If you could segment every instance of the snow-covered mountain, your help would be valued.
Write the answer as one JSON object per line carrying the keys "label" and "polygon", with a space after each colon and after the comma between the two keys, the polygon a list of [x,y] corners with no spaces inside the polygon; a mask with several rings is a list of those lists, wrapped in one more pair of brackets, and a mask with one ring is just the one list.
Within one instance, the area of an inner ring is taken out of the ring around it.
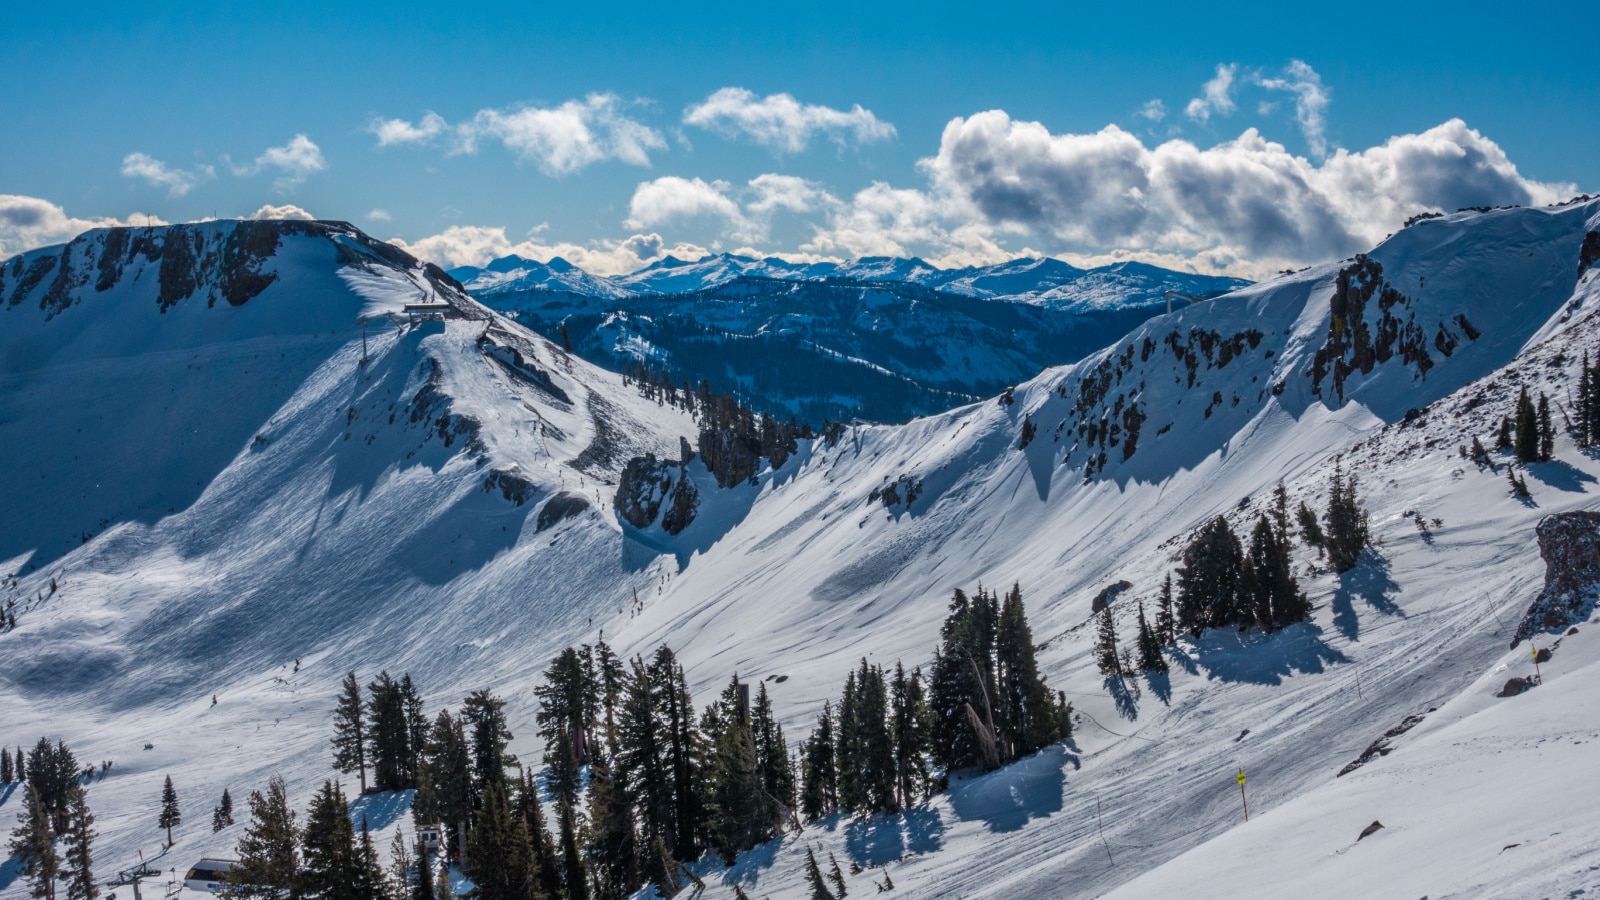
{"label": "snow-covered mountain", "polygon": [[865,257],[847,262],[792,263],[776,257],[756,258],[721,252],[693,262],[669,256],[635,272],[612,277],[590,275],[558,257],[545,264],[513,255],[495,260],[485,267],[460,267],[449,272],[481,299],[515,292],[555,290],[608,299],[664,294],[692,293],[747,277],[792,281],[838,280],[908,283],[973,297],[1007,298],[1071,312],[1163,305],[1165,292],[1172,289],[1188,296],[1211,297],[1250,283],[1241,279],[1185,273],[1139,263],[1120,263],[1084,270],[1052,258],[1021,258],[998,264],[944,270],[917,258]]}
{"label": "snow-covered mountain", "polygon": [[[996,772],[962,779],[926,806],[877,820],[824,820],[745,855],[730,869],[703,863],[704,897],[803,896],[807,847],[888,871],[902,896],[1289,895],[1553,896],[1593,886],[1600,832],[1582,788],[1600,755],[1592,687],[1600,650],[1590,625],[1561,638],[1537,688],[1518,698],[1490,696],[1509,677],[1533,669],[1527,646],[1506,647],[1545,574],[1533,527],[1548,514],[1594,507],[1600,463],[1561,434],[1553,461],[1526,467],[1527,500],[1508,491],[1504,453],[1493,472],[1461,455],[1475,436],[1488,446],[1522,387],[1549,394],[1562,417],[1584,352],[1600,359],[1600,272],[1581,273],[1586,239],[1600,245],[1600,200],[1557,207],[1464,213],[1415,223],[1364,257],[1315,268],[1148,319],[1076,364],[1051,368],[999,396],[900,426],[853,426],[732,488],[717,487],[701,456],[681,469],[701,500],[687,528],[624,524],[607,504],[628,457],[679,458],[693,422],[462,295],[448,278],[335,223],[103,231],[7,262],[0,286],[2,543],[19,627],[0,635],[1,744],[60,736],[85,759],[115,762],[91,787],[106,860],[128,861],[161,839],[150,812],[166,773],[195,804],[161,866],[225,852],[238,828],[212,835],[200,810],[282,772],[300,802],[330,773],[329,719],[344,672],[411,671],[433,711],[487,685],[507,697],[516,754],[537,761],[532,685],[557,649],[601,634],[625,656],[673,646],[701,703],[734,674],[766,683],[790,739],[800,738],[857,661],[928,663],[952,588],[1021,583],[1044,673],[1076,706],[1074,740]],[[1170,677],[1106,682],[1091,661],[1090,604],[1108,585],[1130,582],[1111,607],[1127,639],[1138,598],[1150,599],[1195,527],[1216,515],[1250,521],[1281,478],[1293,502],[1321,506],[1334,457],[1358,474],[1378,544],[1354,570],[1334,576],[1303,546],[1295,567],[1316,608],[1311,621],[1270,635],[1213,631],[1180,645]],[[1342,779],[1337,773],[1389,730],[1385,751]],[[1238,769],[1247,770],[1251,821],[1240,828]],[[400,812],[367,806],[384,842]],[[22,896],[14,870],[0,870],[0,897]],[[449,315],[412,314],[403,305],[444,302]],[[0,795],[0,818],[13,814],[16,792]]]}
{"label": "snow-covered mountain", "polygon": [[1165,307],[1165,290],[1207,297],[1247,284],[1240,280],[1189,275],[1131,263],[1085,271],[1052,259],[1021,259],[995,266],[943,270],[916,259],[864,258],[845,264],[801,264],[720,254],[691,263],[668,258],[630,275],[607,279],[588,275],[559,259],[546,264],[509,256],[481,269],[452,270],[476,298],[544,335],[562,341],[590,361],[616,370],[639,366],[665,371],[677,382],[706,380],[717,391],[736,391],[756,407],[813,420],[898,421],[942,411],[1000,391],[1048,367],[1076,361]]}

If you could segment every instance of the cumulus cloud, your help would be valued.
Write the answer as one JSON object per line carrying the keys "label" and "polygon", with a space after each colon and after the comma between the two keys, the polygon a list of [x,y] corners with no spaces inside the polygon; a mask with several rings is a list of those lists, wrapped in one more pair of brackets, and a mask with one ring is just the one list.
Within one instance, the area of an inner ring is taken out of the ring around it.
{"label": "cumulus cloud", "polygon": [[727,195],[731,185],[725,181],[707,182],[699,178],[687,179],[676,176],[665,176],[638,184],[629,205],[629,214],[623,225],[628,228],[639,229],[653,227],[675,219],[710,216],[722,219],[735,228],[744,228],[744,216],[737,202]]}
{"label": "cumulus cloud", "polygon": [[124,177],[142,180],[153,186],[166,188],[171,196],[182,197],[202,181],[214,178],[214,167],[207,165],[199,165],[191,169],[178,169],[170,167],[163,162],[143,153],[136,152],[127,155],[122,162],[121,173]]}
{"label": "cumulus cloud", "polygon": [[795,176],[768,173],[759,175],[740,187],[724,181],[707,182],[700,178],[688,179],[676,176],[666,176],[639,184],[630,202],[625,227],[639,229],[658,227],[667,223],[708,216],[721,222],[720,233],[738,242],[765,241],[774,217],[781,212],[799,215],[832,211],[841,207],[841,202],[818,183]]}
{"label": "cumulus cloud", "polygon": [[1270,265],[1336,258],[1372,245],[1413,213],[1480,205],[1551,203],[1575,191],[1573,185],[1541,183],[1524,178],[1497,145],[1457,118],[1420,134],[1398,136],[1357,154],[1340,149],[1319,166],[1250,130],[1233,140],[1205,149],[1177,139],[1151,147],[1114,125],[1092,134],[1051,134],[1041,123],[1017,121],[998,110],[950,121],[943,134],[938,154],[919,163],[931,180],[928,198],[942,217],[1049,236],[1061,250],[1092,254],[1121,249],[1232,259]]}
{"label": "cumulus cloud", "polygon": [[[1330,100],[1328,89],[1323,84],[1319,74],[1303,61],[1297,59],[1291,61],[1282,77],[1267,77],[1257,74],[1254,79],[1257,84],[1269,90],[1286,91],[1295,95],[1296,117],[1311,153],[1320,160],[1327,156],[1325,112]],[[1262,114],[1268,112],[1269,104],[1262,103]]]}
{"label": "cumulus cloud", "polygon": [[417,124],[405,120],[375,118],[369,125],[368,130],[376,136],[380,147],[384,147],[401,144],[427,144],[449,130],[448,125],[442,117],[429,110]]}
{"label": "cumulus cloud", "polygon": [[1233,84],[1238,68],[1238,64],[1217,64],[1213,78],[1206,82],[1202,89],[1201,96],[1191,99],[1185,108],[1185,114],[1191,119],[1204,124],[1214,114],[1226,115],[1235,111],[1236,105],[1232,97]]}
{"label": "cumulus cloud", "polygon": [[169,224],[160,218],[135,212],[124,219],[109,217],[80,218],[67,215],[62,207],[43,199],[20,195],[0,194],[0,259],[39,247],[65,242],[85,231],[96,228],[122,226],[156,226]]}
{"label": "cumulus cloud", "polygon": [[1166,107],[1162,100],[1158,99],[1152,99],[1145,103],[1140,111],[1140,115],[1153,122],[1158,122],[1164,119],[1166,114]]}
{"label": "cumulus cloud", "polygon": [[374,208],[367,213],[368,220],[386,222],[391,221],[392,217],[390,213],[386,210],[381,208]]}
{"label": "cumulus cloud", "polygon": [[479,110],[472,119],[452,126],[431,110],[417,123],[399,119],[375,119],[367,129],[376,136],[380,147],[402,144],[431,144],[447,138],[451,154],[475,154],[484,141],[497,141],[520,160],[532,162],[547,175],[565,175],[601,161],[613,159],[643,167],[650,166],[649,152],[667,148],[659,132],[623,114],[619,97],[609,93],[593,93],[581,100],[571,100],[552,108],[529,106]]}
{"label": "cumulus cloud", "polygon": [[754,92],[738,87],[724,87],[685,111],[683,118],[685,124],[712,131],[730,137],[744,136],[775,151],[797,153],[803,150],[814,137],[822,136],[841,146],[889,140],[896,136],[895,128],[858,104],[846,110],[801,103],[787,92],[758,97]]}
{"label": "cumulus cloud", "polygon": [[316,217],[301,207],[291,204],[276,205],[266,204],[244,218],[260,220],[315,220]]}
{"label": "cumulus cloud", "polygon": [[446,268],[461,266],[482,266],[496,258],[513,255],[545,262],[558,256],[592,273],[604,275],[621,274],[634,271],[669,255],[688,260],[696,260],[709,254],[706,248],[686,242],[669,243],[657,233],[640,233],[617,240],[605,240],[582,244],[566,242],[544,243],[530,238],[519,242],[511,240],[503,227],[453,226],[440,233],[411,242],[396,238],[390,242],[420,258],[434,262]]}
{"label": "cumulus cloud", "polygon": [[326,170],[327,163],[319,147],[304,134],[297,134],[284,146],[267,148],[252,164],[232,167],[234,174],[241,177],[248,177],[268,171],[279,173],[273,185],[280,193],[287,192],[303,183],[310,175]]}

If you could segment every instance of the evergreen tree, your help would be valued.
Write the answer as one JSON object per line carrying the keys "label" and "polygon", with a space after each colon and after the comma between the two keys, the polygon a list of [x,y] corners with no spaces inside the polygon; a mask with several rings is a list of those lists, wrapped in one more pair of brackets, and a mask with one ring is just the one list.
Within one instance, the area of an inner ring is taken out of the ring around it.
{"label": "evergreen tree", "polygon": [[1502,416],[1498,431],[1496,445],[1496,450],[1506,450],[1513,449],[1514,445],[1513,434],[1513,423],[1511,418]]}
{"label": "evergreen tree", "polygon": [[573,805],[562,801],[558,809],[558,826],[564,893],[565,900],[588,900],[589,894],[587,870],[584,865],[580,848],[579,825]]}
{"label": "evergreen tree", "polygon": [[305,896],[327,900],[369,900],[359,892],[362,864],[345,797],[337,784],[328,779],[314,797],[307,811],[305,825],[301,834],[303,864],[300,870],[300,889]]}
{"label": "evergreen tree", "polygon": [[54,900],[56,879],[61,870],[62,861],[54,845],[56,833],[52,826],[50,816],[33,783],[27,783],[24,788],[23,805],[18,827],[14,832],[9,846],[12,856],[18,861],[20,873],[26,878],[30,887],[30,897],[40,900]]}
{"label": "evergreen tree", "polygon": [[668,846],[676,859],[688,860],[698,857],[696,838],[701,826],[701,811],[698,793],[695,789],[698,775],[696,761],[699,754],[699,739],[695,729],[695,713],[682,668],[670,650],[664,646],[657,650],[651,665],[651,678],[656,707],[661,717],[659,725],[664,741],[666,771],[671,774],[672,830]]}
{"label": "evergreen tree", "polygon": [[1165,576],[1158,600],[1155,628],[1156,634],[1162,646],[1174,646],[1176,642],[1177,628],[1172,581],[1170,573]]}
{"label": "evergreen tree", "polygon": [[1340,461],[1336,458],[1334,471],[1330,485],[1328,509],[1325,514],[1326,534],[1325,542],[1329,560],[1335,571],[1341,573],[1353,568],[1370,541],[1368,514],[1359,502],[1356,477],[1353,472],[1347,479],[1343,476]]}
{"label": "evergreen tree", "polygon": [[506,768],[517,761],[505,751],[513,735],[509,730],[504,710],[504,701],[487,690],[480,690],[469,695],[463,703],[462,714],[471,743],[472,767],[475,791],[480,793],[493,786],[499,786],[503,797],[506,792]]}
{"label": "evergreen tree", "polygon": [[366,721],[360,686],[354,672],[349,672],[343,681],[341,694],[336,707],[334,724],[335,732],[332,742],[335,750],[335,768],[342,773],[358,772],[362,793],[367,790],[366,769]]}
{"label": "evergreen tree", "polygon": [[641,658],[635,657],[623,694],[624,698],[618,713],[618,752],[616,764],[618,778],[638,809],[642,845],[650,848],[659,837],[664,842],[671,828],[672,784],[666,766],[666,742],[660,728],[660,718],[656,706],[656,692],[652,689],[650,673]]}
{"label": "evergreen tree", "polygon": [[544,759],[550,770],[550,785],[552,792],[559,801],[571,804],[576,802],[581,783],[582,773],[573,744],[573,732],[562,730],[557,733]]}
{"label": "evergreen tree", "polygon": [[1288,496],[1284,482],[1280,479],[1274,489],[1272,504],[1270,509],[1271,519],[1275,537],[1280,545],[1287,549],[1291,547],[1291,537],[1289,531]]}
{"label": "evergreen tree", "polygon": [[413,786],[408,776],[412,757],[409,744],[410,732],[406,718],[405,697],[401,683],[384,670],[368,687],[367,721],[368,758],[372,763],[374,787],[383,791],[400,790]]}
{"label": "evergreen tree", "polygon": [[1297,510],[1297,521],[1302,539],[1310,546],[1315,547],[1321,554],[1325,549],[1325,536],[1316,515],[1303,500]]}
{"label": "evergreen tree", "polygon": [[806,878],[811,888],[811,900],[836,900],[833,894],[829,891],[812,849],[808,847],[807,852]]}
{"label": "evergreen tree", "polygon": [[845,879],[837,860],[833,853],[829,851],[830,865],[830,869],[828,876],[837,888],[837,896],[840,898],[847,896],[847,888]]}
{"label": "evergreen tree", "polygon": [[415,842],[415,855],[414,864],[417,873],[411,884],[411,891],[408,900],[434,900],[435,892],[434,863],[424,843],[420,840]]}
{"label": "evergreen tree", "polygon": [[52,744],[45,738],[41,738],[29,754],[24,775],[20,747],[18,751],[19,779],[23,779],[34,788],[45,811],[50,818],[51,830],[56,834],[63,834],[68,828],[68,810],[73,790],[78,786],[81,771],[74,756],[63,741]]}
{"label": "evergreen tree", "polygon": [[1279,542],[1278,533],[1263,515],[1255,526],[1241,581],[1248,607],[1252,611],[1257,627],[1269,632],[1303,620],[1309,616],[1310,608],[1292,573],[1292,561],[1287,546]]}
{"label": "evergreen tree", "polygon": [[1111,605],[1107,604],[1097,615],[1097,633],[1095,647],[1095,656],[1098,670],[1105,677],[1120,677],[1122,670],[1117,650],[1117,635]]}
{"label": "evergreen tree", "polygon": [[587,670],[583,656],[569,646],[559,654],[544,673],[545,681],[534,689],[541,705],[536,717],[540,735],[549,747],[555,747],[564,734],[571,745],[574,769],[588,764],[593,734],[594,689],[592,673]]}
{"label": "evergreen tree", "polygon": [[805,743],[802,755],[804,785],[801,798],[801,811],[807,819],[814,820],[838,810],[838,782],[834,759],[835,744],[834,735],[834,718],[830,701],[825,701],[824,710],[811,737]]}
{"label": "evergreen tree", "polygon": [[476,822],[469,835],[464,867],[475,886],[470,896],[476,900],[529,900],[537,884],[530,840],[526,823],[511,813],[503,782],[491,782],[484,788]]}
{"label": "evergreen tree", "polygon": [[1140,668],[1146,673],[1162,673],[1168,671],[1168,664],[1162,651],[1162,643],[1156,632],[1147,621],[1142,602],[1137,607],[1138,636],[1137,641]]}
{"label": "evergreen tree", "polygon": [[177,796],[170,775],[165,778],[162,791],[161,804],[161,809],[158,821],[158,827],[165,828],[167,835],[167,846],[173,845],[172,828],[180,824],[182,819]]}
{"label": "evergreen tree", "polygon": [[554,843],[546,823],[536,781],[530,772],[524,771],[519,785],[516,814],[525,825],[528,833],[537,887],[536,894],[553,900],[561,895],[561,876]]}
{"label": "evergreen tree", "polygon": [[85,790],[80,786],[75,786],[69,804],[69,815],[68,828],[63,836],[65,848],[64,859],[64,877],[66,881],[66,900],[95,900],[100,891],[92,873],[92,843],[97,835],[93,828],[95,819],[88,805]]}
{"label": "evergreen tree", "polygon": [[587,793],[589,826],[586,847],[588,856],[591,860],[592,889],[599,900],[621,900],[637,891],[641,885],[638,863],[638,848],[631,807],[622,784],[612,776],[612,764],[606,753],[597,751],[592,759]]}
{"label": "evergreen tree", "polygon": [[1517,459],[1524,464],[1539,460],[1540,433],[1538,415],[1525,385],[1520,392],[1516,407],[1514,448]]}
{"label": "evergreen tree", "polygon": [[[750,720],[745,710],[736,703],[724,705],[719,716],[712,720],[711,749],[707,818],[711,833],[712,848],[720,854],[726,864],[731,865],[737,855],[771,836],[771,814],[765,801]],[[730,689],[736,697],[740,686],[736,676]]]}
{"label": "evergreen tree", "polygon": [[286,786],[281,778],[274,776],[269,782],[265,793],[254,791],[248,799],[251,819],[237,845],[235,854],[238,858],[236,865],[224,875],[224,892],[227,896],[257,900],[298,900],[303,894],[299,880],[299,831],[295,824],[295,814],[288,804]]}
{"label": "evergreen tree", "polygon": [[413,814],[424,824],[442,823],[448,832],[449,855],[459,861],[463,849],[462,840],[473,811],[474,793],[471,775],[472,761],[462,722],[443,710],[438,714],[430,731],[424,754],[419,788],[413,804]]}
{"label": "evergreen tree", "polygon": [[775,832],[782,830],[782,823],[796,804],[796,777],[782,729],[775,718],[765,682],[760,682],[751,712],[751,735],[754,745],[757,768],[760,774],[760,788],[764,794]]}
{"label": "evergreen tree", "polygon": [[407,848],[404,838],[405,829],[401,828],[396,831],[390,846],[390,886],[386,893],[393,900],[412,900],[415,891],[414,880],[410,872],[416,856]]}
{"label": "evergreen tree", "polygon": [[[986,764],[984,738],[974,727],[967,711],[971,709],[982,723],[992,711],[996,689],[994,659],[998,605],[996,597],[980,588],[976,596],[970,599],[959,589],[954,592],[948,615],[941,629],[941,642],[930,673],[929,701],[933,719],[932,756],[935,763],[948,771]],[[840,765],[841,804],[844,805],[844,766]],[[841,706],[841,738],[844,731],[844,711]]]}
{"label": "evergreen tree", "polygon": [[218,806],[214,808],[213,819],[213,832],[215,833],[233,824],[232,803],[229,791],[225,789]]}
{"label": "evergreen tree", "polygon": [[1538,404],[1537,417],[1539,436],[1539,442],[1538,453],[1540,461],[1550,461],[1553,456],[1554,429],[1552,423],[1548,397],[1541,392]]}
{"label": "evergreen tree", "polygon": [[1198,637],[1206,628],[1230,626],[1246,621],[1240,602],[1239,592],[1243,553],[1239,540],[1223,517],[1217,516],[1206,524],[1184,551],[1183,564],[1178,570],[1178,622],[1193,637]]}
{"label": "evergreen tree", "polygon": [[406,750],[402,772],[402,782],[414,789],[418,784],[429,731],[429,724],[420,694],[410,675],[406,673],[400,681],[400,692],[406,732]]}
{"label": "evergreen tree", "polygon": [[[854,678],[855,690],[852,727],[847,731],[841,728],[841,740],[850,740],[854,765],[853,780],[857,810],[865,812],[891,812],[897,810],[894,744],[889,733],[887,688],[881,667],[871,666],[863,657]],[[841,786],[844,772],[841,764]]]}
{"label": "evergreen tree", "polygon": [[1039,673],[1031,630],[1027,620],[1019,583],[1014,585],[1001,606],[996,639],[997,702],[996,719],[1000,742],[1003,747],[1002,761],[1009,761],[1031,754],[1062,738],[1059,710],[1052,693]]}
{"label": "evergreen tree", "polygon": [[890,696],[890,729],[894,753],[896,803],[901,808],[911,807],[926,798],[929,786],[928,755],[930,732],[929,714],[924,694],[920,669],[914,669],[908,676],[901,663],[897,661]]}
{"label": "evergreen tree", "polygon": [[0,747],[0,783],[4,783],[8,784],[21,779],[14,779],[13,763],[11,753],[9,747]]}

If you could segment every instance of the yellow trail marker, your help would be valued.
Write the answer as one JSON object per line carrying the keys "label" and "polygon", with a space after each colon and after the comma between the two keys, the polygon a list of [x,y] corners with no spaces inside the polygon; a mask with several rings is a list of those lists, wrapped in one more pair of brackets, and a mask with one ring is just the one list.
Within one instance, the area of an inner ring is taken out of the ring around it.
{"label": "yellow trail marker", "polygon": [[1242,786],[1246,783],[1246,777],[1245,773],[1241,769],[1237,775],[1237,779],[1238,783]]}
{"label": "yellow trail marker", "polygon": [[1237,775],[1237,779],[1240,789],[1245,821],[1248,822],[1249,817],[1248,812],[1248,804],[1245,792],[1246,776],[1241,767]]}

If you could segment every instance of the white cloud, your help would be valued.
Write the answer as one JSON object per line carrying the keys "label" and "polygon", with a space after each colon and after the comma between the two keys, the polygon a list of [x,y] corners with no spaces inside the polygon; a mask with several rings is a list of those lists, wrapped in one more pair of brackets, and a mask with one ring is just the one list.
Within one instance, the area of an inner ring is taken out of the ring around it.
{"label": "white cloud", "polygon": [[368,125],[368,130],[376,136],[380,147],[385,147],[398,144],[427,144],[448,130],[448,125],[442,117],[429,110],[416,125],[406,120],[376,118]]}
{"label": "white cloud", "polygon": [[649,228],[677,219],[710,216],[722,219],[735,229],[744,227],[744,217],[738,203],[727,194],[732,185],[722,181],[707,182],[699,178],[687,179],[676,176],[666,176],[638,184],[629,205],[629,214],[623,225],[635,229]]}
{"label": "white cloud", "polygon": [[374,208],[367,213],[368,220],[386,222],[391,221],[392,217],[390,213],[386,210],[381,208]]}
{"label": "white cloud", "polygon": [[1296,59],[1291,61],[1282,77],[1268,78],[1258,75],[1254,78],[1256,84],[1270,90],[1286,91],[1295,94],[1296,117],[1312,155],[1320,160],[1327,156],[1325,112],[1330,100],[1328,89],[1323,85],[1319,74],[1303,61]]}
{"label": "white cloud", "polygon": [[1266,272],[1281,266],[1336,258],[1374,245],[1412,213],[1481,205],[1546,204],[1574,193],[1574,185],[1542,183],[1523,178],[1498,146],[1456,118],[1421,134],[1400,136],[1357,154],[1340,149],[1319,166],[1248,129],[1239,138],[1205,149],[1178,139],[1147,148],[1137,137],[1112,125],[1092,134],[1052,134],[1039,123],[1012,120],[1004,111],[990,111],[948,123],[937,156],[920,161],[933,186],[927,197],[941,217],[996,232],[1008,229],[1050,237],[1055,252],[1100,253],[1123,250],[1235,259]]}
{"label": "white cloud", "polygon": [[268,148],[252,164],[244,166],[232,166],[233,174],[242,177],[249,177],[269,170],[279,172],[279,177],[274,180],[274,188],[281,193],[287,192],[300,185],[311,175],[324,170],[328,167],[319,147],[304,134],[296,134],[285,146]]}
{"label": "white cloud", "polygon": [[285,219],[300,220],[315,220],[316,217],[301,207],[291,204],[276,205],[266,204],[244,218],[260,220],[281,220]]}
{"label": "white cloud", "polygon": [[1185,109],[1185,113],[1190,119],[1204,123],[1214,114],[1226,115],[1235,111],[1236,105],[1232,97],[1233,84],[1238,68],[1237,64],[1217,64],[1214,77],[1203,86],[1201,96],[1190,100]]}
{"label": "white cloud", "polygon": [[683,119],[685,124],[713,131],[731,137],[744,136],[775,151],[797,153],[805,149],[814,136],[824,136],[838,145],[862,144],[892,139],[897,135],[894,126],[877,118],[873,113],[857,104],[847,111],[811,104],[802,104],[789,94],[780,93],[761,98],[751,91],[737,87],[724,87],[685,111]]}
{"label": "white cloud", "polygon": [[79,218],[66,215],[62,207],[43,199],[19,195],[0,194],[0,259],[39,247],[62,243],[89,229],[120,226],[161,226],[169,223],[157,217],[134,212],[125,219],[109,217]]}
{"label": "white cloud", "polygon": [[1158,122],[1164,119],[1166,115],[1166,109],[1162,100],[1158,99],[1152,99],[1145,103],[1140,111],[1140,115],[1153,122]]}
{"label": "white cloud", "polygon": [[431,110],[416,124],[400,119],[375,119],[367,129],[378,137],[379,147],[397,144],[429,144],[448,134],[451,154],[475,154],[484,140],[497,141],[521,160],[530,161],[549,176],[565,175],[601,161],[613,159],[643,167],[650,166],[649,152],[667,149],[660,133],[623,114],[618,96],[608,93],[593,93],[581,100],[571,100],[551,109],[531,106],[479,110],[471,120],[452,126]]}
{"label": "white cloud", "polygon": [[188,170],[171,168],[161,161],[139,152],[126,155],[122,163],[121,173],[124,177],[140,179],[154,186],[167,188],[171,196],[182,197],[202,181],[214,178],[214,168],[208,165],[200,165]]}
{"label": "white cloud", "polygon": [[544,243],[530,239],[519,242],[510,241],[503,227],[453,226],[443,232],[411,242],[396,238],[390,242],[420,258],[432,261],[446,268],[461,266],[482,266],[496,258],[513,255],[545,262],[558,256],[592,273],[603,275],[621,274],[634,271],[668,255],[693,261],[709,254],[706,248],[690,243],[681,242],[670,244],[657,233],[640,233],[618,240],[606,240],[582,244],[564,242]]}

